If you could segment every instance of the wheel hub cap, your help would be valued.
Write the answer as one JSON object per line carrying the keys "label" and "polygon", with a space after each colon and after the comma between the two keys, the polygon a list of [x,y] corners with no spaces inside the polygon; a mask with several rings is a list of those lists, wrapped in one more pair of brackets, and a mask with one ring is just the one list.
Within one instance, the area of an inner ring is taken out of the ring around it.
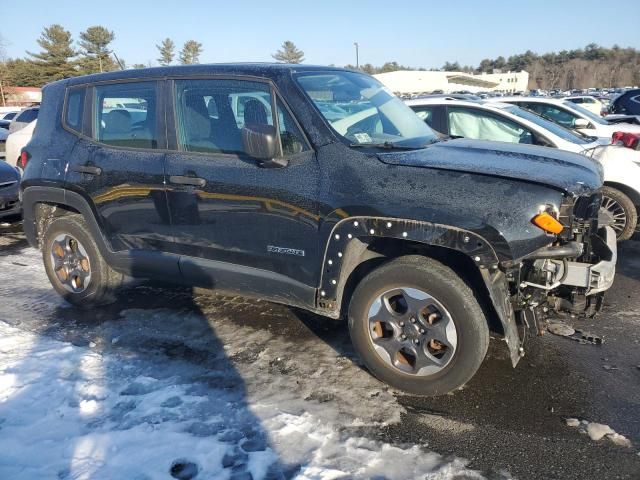
{"label": "wheel hub cap", "polygon": [[457,348],[457,331],[450,314],[438,300],[422,290],[406,287],[402,287],[386,291],[373,301],[369,309],[368,317],[369,325],[369,335],[376,352],[389,365],[405,373],[418,376],[432,375],[440,371],[448,365],[453,357]]}
{"label": "wheel hub cap", "polygon": [[618,236],[624,231],[627,224],[627,215],[623,207],[617,201],[610,197],[604,196],[602,200],[602,205],[599,214],[599,224],[611,226]]}
{"label": "wheel hub cap", "polygon": [[63,287],[70,292],[75,293],[82,293],[88,286],[91,279],[91,264],[87,253],[83,245],[73,237],[67,234],[59,234],[53,241],[50,247],[50,253],[53,270],[58,280]]}

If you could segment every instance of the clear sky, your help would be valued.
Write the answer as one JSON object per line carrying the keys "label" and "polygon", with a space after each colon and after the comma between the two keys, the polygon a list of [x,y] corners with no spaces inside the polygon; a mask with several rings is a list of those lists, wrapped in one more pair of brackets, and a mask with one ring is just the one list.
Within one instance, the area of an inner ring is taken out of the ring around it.
{"label": "clear sky", "polygon": [[59,23],[72,32],[76,41],[80,31],[97,24],[104,25],[115,32],[114,51],[128,63],[156,63],[157,53],[155,45],[168,36],[180,47],[185,40],[194,39],[203,44],[202,63],[233,61],[268,61],[284,40],[291,40],[305,53],[306,63],[342,65],[355,62],[355,40],[360,44],[360,63],[381,64],[389,60],[415,67],[441,67],[446,60],[476,66],[484,58],[523,52],[530,49],[538,53],[583,47],[592,41],[604,46],[620,45],[640,48],[640,28],[638,24],[638,0],[617,0],[613,2],[590,0],[519,0],[379,1],[321,0],[313,2],[285,0],[260,1],[178,0],[22,0],[18,1],[0,0],[0,34],[5,40],[8,57],[22,57],[27,50],[38,51],[36,40],[44,26]]}

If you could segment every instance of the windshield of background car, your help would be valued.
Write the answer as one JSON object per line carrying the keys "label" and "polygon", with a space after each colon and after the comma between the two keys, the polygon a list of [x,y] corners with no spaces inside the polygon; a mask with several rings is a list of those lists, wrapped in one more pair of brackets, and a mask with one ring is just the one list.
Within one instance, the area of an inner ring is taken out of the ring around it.
{"label": "windshield of background car", "polygon": [[297,81],[310,98],[321,114],[338,134],[354,145],[381,144],[388,142],[402,147],[421,148],[438,140],[437,135],[407,106],[378,81],[367,75],[354,72],[340,71],[301,73],[296,76]]}
{"label": "windshield of background car", "polygon": [[589,110],[577,104],[565,101],[564,104],[570,107],[584,116],[589,118],[592,122],[603,125],[608,125],[608,122],[604,120],[600,117]]}
{"label": "windshield of background car", "polygon": [[566,141],[576,144],[585,144],[590,143],[591,139],[588,137],[565,128],[560,125],[530,111],[516,106],[510,106],[503,109],[504,110],[511,114],[527,120],[547,130]]}

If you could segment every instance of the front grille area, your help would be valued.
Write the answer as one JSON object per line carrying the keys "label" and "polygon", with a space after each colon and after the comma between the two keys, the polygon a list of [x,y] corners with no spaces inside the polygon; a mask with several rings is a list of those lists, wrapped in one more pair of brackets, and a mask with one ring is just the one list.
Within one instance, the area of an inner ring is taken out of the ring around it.
{"label": "front grille area", "polygon": [[598,214],[602,200],[602,195],[600,191],[593,194],[574,198],[565,198],[560,208],[559,216],[558,220],[566,227],[560,236],[566,240],[573,240],[577,236],[581,237],[588,236],[592,233],[596,232],[598,228]]}

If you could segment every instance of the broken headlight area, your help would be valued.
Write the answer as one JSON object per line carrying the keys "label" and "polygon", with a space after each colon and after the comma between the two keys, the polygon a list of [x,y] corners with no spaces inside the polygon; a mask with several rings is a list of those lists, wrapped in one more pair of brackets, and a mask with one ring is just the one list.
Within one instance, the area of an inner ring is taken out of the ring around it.
{"label": "broken headlight area", "polygon": [[594,195],[565,200],[560,209],[558,219],[565,227],[553,244],[536,251],[523,259],[518,274],[519,282],[514,275],[513,290],[516,310],[529,311],[535,319],[548,316],[550,312],[567,313],[577,316],[593,316],[602,309],[604,292],[610,288],[614,279],[617,254],[615,233],[611,227],[598,227],[597,219],[602,196],[598,193]]}

